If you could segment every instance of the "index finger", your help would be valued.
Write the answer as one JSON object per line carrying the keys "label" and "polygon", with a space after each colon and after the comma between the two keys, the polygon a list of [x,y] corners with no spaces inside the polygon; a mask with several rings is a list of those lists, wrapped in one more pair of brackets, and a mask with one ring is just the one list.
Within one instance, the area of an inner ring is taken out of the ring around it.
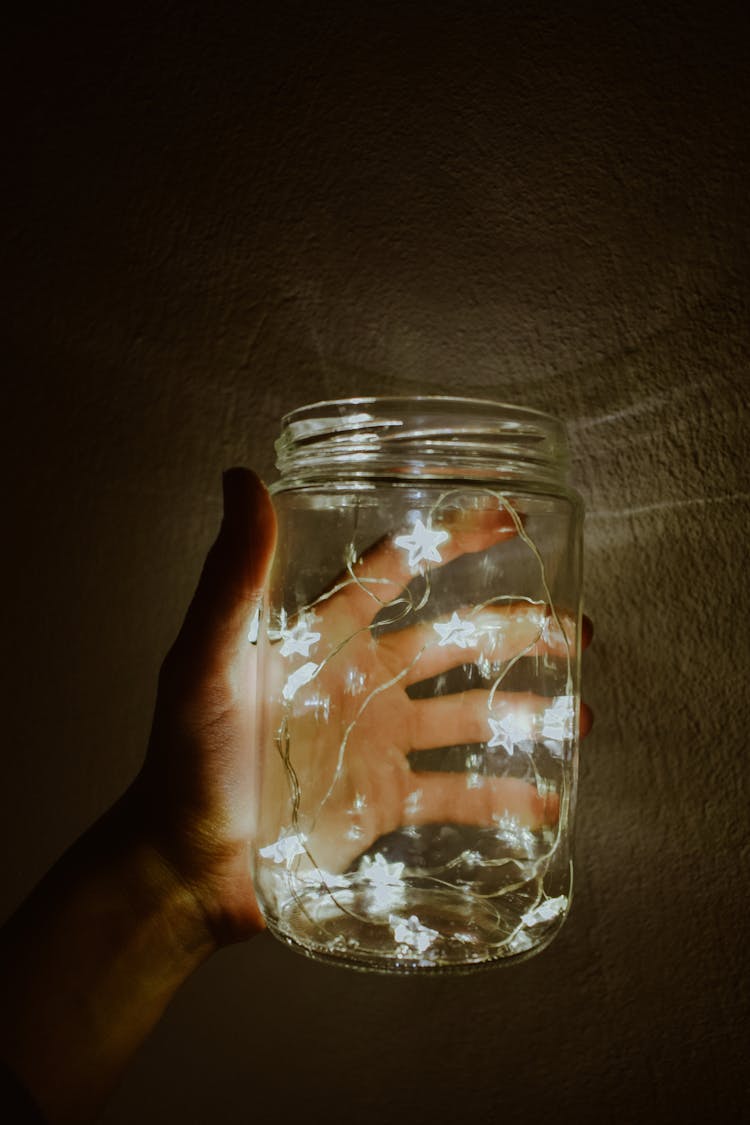
{"label": "index finger", "polygon": [[[474,612],[467,606],[431,621],[422,622],[389,632],[378,638],[379,651],[396,667],[405,665],[409,668],[404,681],[405,686],[433,677],[460,666],[488,660],[495,664],[509,661],[520,655],[533,656],[543,655],[563,659],[573,654],[576,641],[576,622],[571,614],[557,606],[555,618],[543,603],[512,601],[504,605],[489,605]],[[590,642],[593,628],[589,619],[583,616],[579,647],[583,652]]]}
{"label": "index finger", "polygon": [[355,629],[367,627],[384,607],[396,604],[414,577],[446,564],[465,554],[481,552],[516,534],[516,524],[512,514],[503,508],[475,510],[449,510],[436,519],[415,517],[410,528],[396,535],[390,535],[374,545],[357,562],[352,562],[329,594],[320,599],[329,602],[323,612],[328,619],[337,620],[345,617],[348,627]]}

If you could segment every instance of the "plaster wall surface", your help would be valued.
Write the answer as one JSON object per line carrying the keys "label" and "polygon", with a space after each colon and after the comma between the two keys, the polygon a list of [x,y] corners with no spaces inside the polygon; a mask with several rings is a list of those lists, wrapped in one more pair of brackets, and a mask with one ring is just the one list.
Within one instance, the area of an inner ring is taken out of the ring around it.
{"label": "plaster wall surface", "polygon": [[282,413],[309,400],[358,394],[458,393],[528,404],[562,416],[571,438],[574,480],[588,506],[586,604],[597,634],[585,664],[585,695],[597,718],[582,755],[575,906],[562,934],[545,954],[513,969],[464,979],[394,980],[352,974],[299,959],[264,937],[216,956],[180,993],[103,1117],[106,1122],[243,1123],[268,1110],[285,1120],[372,1123],[551,1119],[581,1122],[748,1120],[746,943],[748,836],[748,374],[747,17],[743,5],[505,5],[450,2],[432,6],[342,4],[84,6],[19,16],[10,36],[15,135],[9,142],[4,438],[3,683],[6,695],[2,839],[5,908],[9,911],[66,845],[121,792],[141,764],[160,661],[175,634],[220,517],[220,470],[245,463],[274,478],[272,440]]}

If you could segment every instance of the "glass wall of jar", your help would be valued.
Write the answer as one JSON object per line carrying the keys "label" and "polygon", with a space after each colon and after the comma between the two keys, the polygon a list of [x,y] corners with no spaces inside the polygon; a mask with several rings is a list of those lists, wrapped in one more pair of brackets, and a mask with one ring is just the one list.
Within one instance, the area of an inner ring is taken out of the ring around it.
{"label": "glass wall of jar", "polygon": [[567,448],[563,427],[553,417],[524,408],[464,399],[428,397],[364,399],[318,403],[287,415],[277,445],[280,480],[272,489],[279,520],[279,541],[259,634],[259,759],[253,872],[260,906],[273,934],[308,955],[361,968],[398,972],[460,971],[520,959],[546,946],[561,926],[570,905],[572,872],[570,848],[578,746],[582,503],[567,484]]}

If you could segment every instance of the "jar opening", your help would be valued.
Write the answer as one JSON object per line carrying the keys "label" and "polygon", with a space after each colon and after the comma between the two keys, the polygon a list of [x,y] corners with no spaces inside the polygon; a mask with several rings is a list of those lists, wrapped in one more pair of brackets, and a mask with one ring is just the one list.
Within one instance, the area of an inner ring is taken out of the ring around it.
{"label": "jar opening", "polygon": [[277,466],[282,475],[281,487],[312,480],[360,479],[372,476],[411,479],[466,477],[472,479],[513,478],[565,483],[568,465],[568,449],[564,427],[558,419],[535,409],[490,401],[444,396],[400,397],[390,396],[323,401],[298,408],[284,417],[280,436],[276,443]]}

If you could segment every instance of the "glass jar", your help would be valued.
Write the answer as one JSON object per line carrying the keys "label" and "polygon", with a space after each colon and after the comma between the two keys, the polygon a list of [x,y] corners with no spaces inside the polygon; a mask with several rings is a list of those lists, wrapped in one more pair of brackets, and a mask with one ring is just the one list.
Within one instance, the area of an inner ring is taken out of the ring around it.
{"label": "glass jar", "polygon": [[271,933],[306,955],[363,969],[405,973],[465,970],[522,959],[546,946],[560,928],[570,905],[572,879],[570,842],[577,769],[583,503],[566,484],[567,447],[563,426],[554,418],[527,408],[458,398],[356,398],[302,407],[285,417],[276,447],[281,478],[271,489],[280,523],[278,545],[259,633],[259,761],[253,870],[259,903]]}

